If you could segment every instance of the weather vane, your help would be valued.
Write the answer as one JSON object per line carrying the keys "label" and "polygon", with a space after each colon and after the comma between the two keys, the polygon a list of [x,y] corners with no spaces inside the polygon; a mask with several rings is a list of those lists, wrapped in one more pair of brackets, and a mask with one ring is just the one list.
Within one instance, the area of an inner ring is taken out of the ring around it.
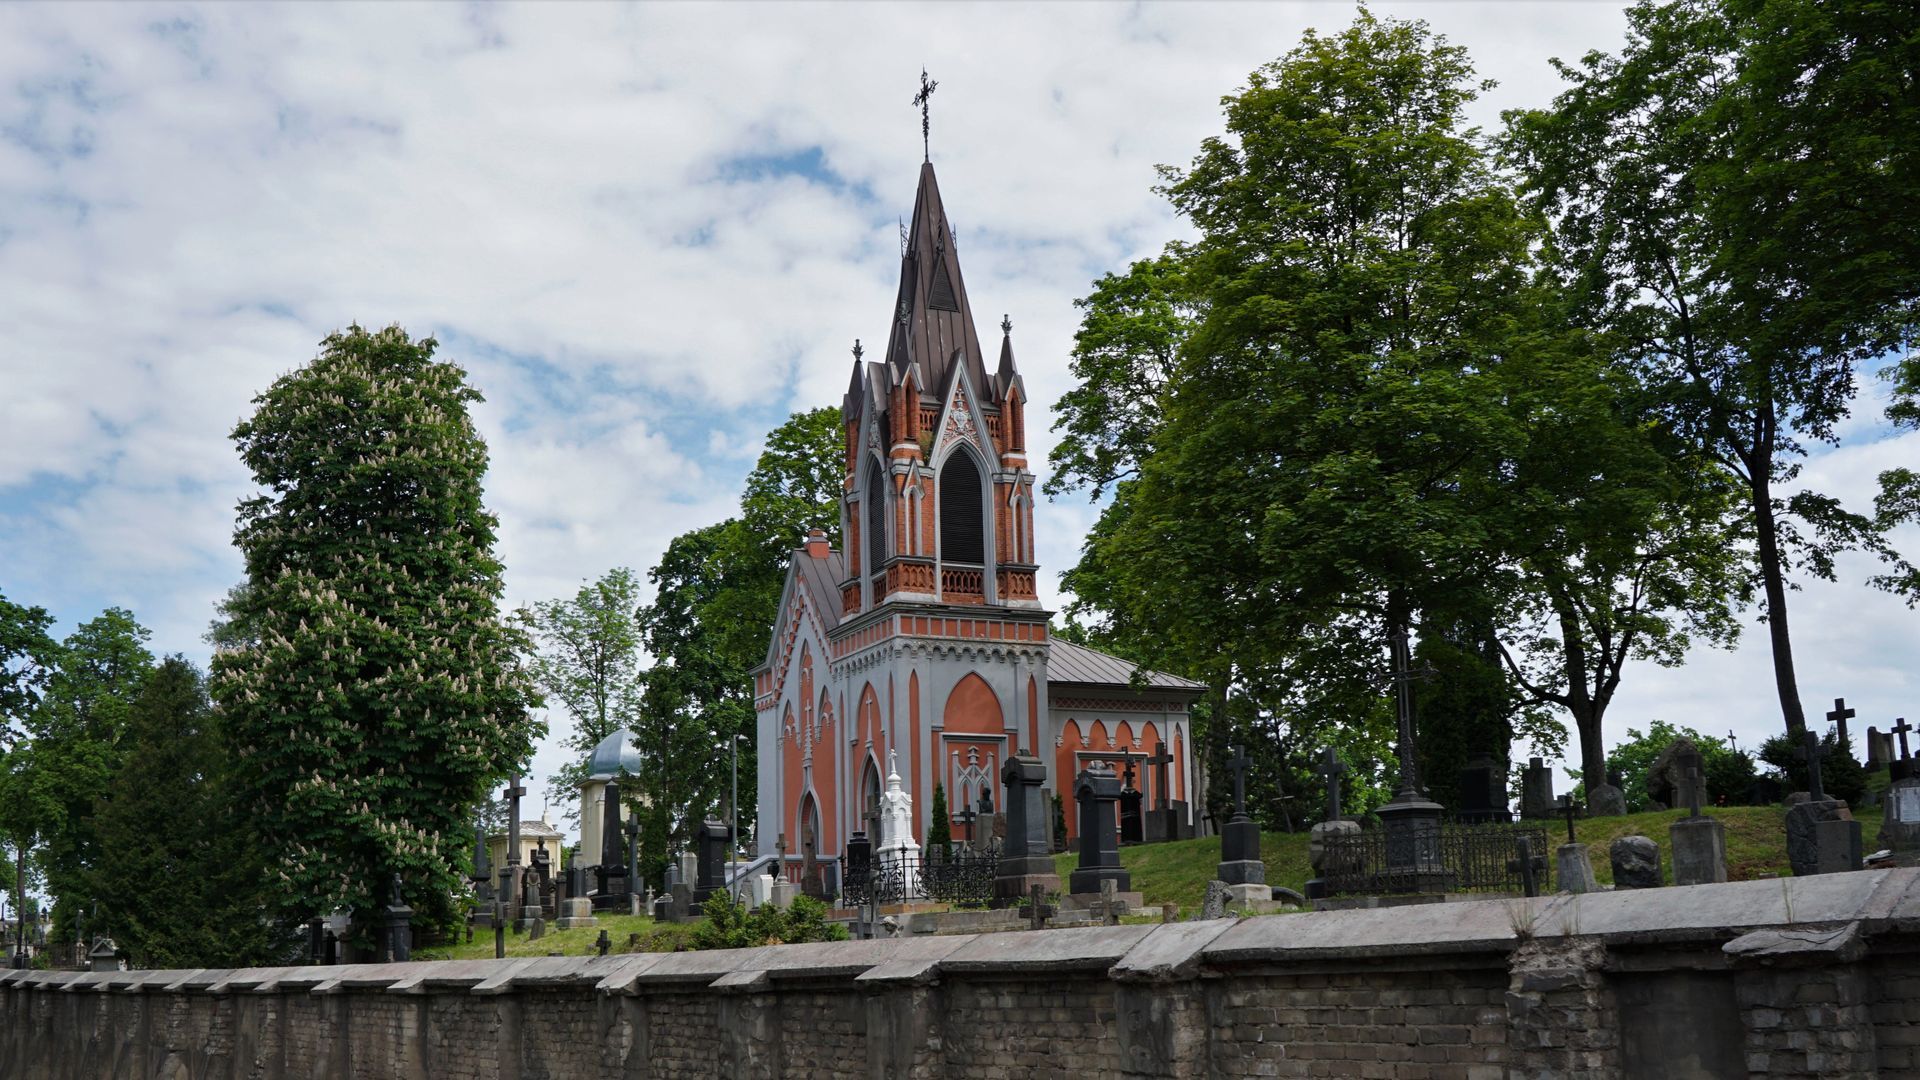
{"label": "weather vane", "polygon": [[923,145],[923,155],[930,162],[930,128],[929,105],[930,97],[937,87],[937,82],[929,79],[924,65],[920,80],[920,89],[911,102],[919,106],[922,113]]}
{"label": "weather vane", "polygon": [[857,363],[863,358],[863,349],[859,340],[856,337],[852,349],[852,355]]}

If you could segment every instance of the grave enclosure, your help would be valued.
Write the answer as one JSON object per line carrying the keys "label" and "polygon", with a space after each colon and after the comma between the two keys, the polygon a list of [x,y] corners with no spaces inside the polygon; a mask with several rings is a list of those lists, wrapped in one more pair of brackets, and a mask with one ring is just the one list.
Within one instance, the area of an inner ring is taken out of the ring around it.
{"label": "grave enclosure", "polygon": [[866,941],[675,954],[198,972],[6,973],[0,976],[0,1075],[34,1080],[263,1077],[531,1078],[536,1077],[1066,1077],[1367,1076],[1411,1078],[1912,1076],[1920,1043],[1920,976],[1911,973],[1920,924],[1920,870],[1903,868],[1796,879],[1202,922]]}

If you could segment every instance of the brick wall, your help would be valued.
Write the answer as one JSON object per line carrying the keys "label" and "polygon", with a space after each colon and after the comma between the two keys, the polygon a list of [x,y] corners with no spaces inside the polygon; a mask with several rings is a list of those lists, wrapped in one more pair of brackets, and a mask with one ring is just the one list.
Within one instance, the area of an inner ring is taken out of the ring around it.
{"label": "brick wall", "polygon": [[1786,883],[1739,883],[1616,894],[1311,914],[1164,926],[1105,927],[668,955],[216,972],[0,974],[0,1076],[25,1080],[378,1077],[402,1080],[513,1080],[554,1077],[920,1077],[1000,1078],[1264,1076],[1458,1080],[1631,1077],[1873,1077],[1920,1073],[1920,891],[1914,871],[1881,871]]}

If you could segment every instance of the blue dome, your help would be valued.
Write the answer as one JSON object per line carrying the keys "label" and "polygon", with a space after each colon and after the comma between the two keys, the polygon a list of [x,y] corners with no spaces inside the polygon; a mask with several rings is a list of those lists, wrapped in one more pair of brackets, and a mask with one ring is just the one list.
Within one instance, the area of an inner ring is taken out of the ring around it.
{"label": "blue dome", "polygon": [[588,761],[588,780],[609,780],[617,778],[623,769],[629,773],[637,775],[641,768],[641,759],[634,745],[634,733],[622,726],[594,747]]}

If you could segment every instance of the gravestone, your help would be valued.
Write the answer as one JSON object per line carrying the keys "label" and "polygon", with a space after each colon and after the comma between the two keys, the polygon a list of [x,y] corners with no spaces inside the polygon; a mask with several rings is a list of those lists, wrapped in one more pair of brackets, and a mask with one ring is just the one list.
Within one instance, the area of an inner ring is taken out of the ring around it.
{"label": "gravestone", "polygon": [[1674,823],[1669,830],[1673,856],[1674,883],[1680,886],[1725,882],[1727,875],[1724,826],[1719,821],[1702,813],[1701,804],[1705,785],[1699,781],[1700,763],[1697,750],[1685,766],[1690,816]]}
{"label": "gravestone", "polygon": [[1541,757],[1531,757],[1522,779],[1521,816],[1526,821],[1552,817],[1554,812],[1553,780],[1551,772]]}
{"label": "gravestone", "polygon": [[1119,891],[1130,891],[1130,875],[1121,865],[1118,854],[1114,805],[1118,799],[1120,788],[1119,780],[1110,770],[1094,763],[1080,773],[1075,782],[1074,791],[1079,814],[1080,859],[1078,867],[1070,874],[1070,893],[1077,895],[1099,894],[1103,880],[1114,880]]}
{"label": "gravestone", "polygon": [[1046,765],[1030,753],[1022,751],[1007,758],[999,774],[1005,788],[1006,830],[1005,843],[996,865],[993,893],[995,904],[1003,907],[1019,903],[1037,888],[1043,893],[1058,893],[1061,884],[1051,851],[1050,823],[1051,810],[1045,789]]}
{"label": "gravestone", "polygon": [[88,954],[88,970],[95,972],[108,972],[120,970],[120,962],[117,956],[117,946],[110,937],[101,937]]}
{"label": "gravestone", "polygon": [[1216,880],[1207,884],[1197,919],[1202,921],[1220,919],[1226,917],[1228,903],[1231,896],[1227,883]]}
{"label": "gravestone", "polygon": [[1565,817],[1567,840],[1556,849],[1556,883],[1560,891],[1577,894],[1597,891],[1599,886],[1590,861],[1588,845],[1577,841],[1574,822],[1578,808],[1572,795],[1561,795],[1557,801],[1561,814]]}
{"label": "gravestone", "polygon": [[1120,825],[1119,842],[1123,844],[1138,844],[1144,841],[1143,803],[1144,795],[1135,785],[1135,763],[1130,757],[1125,763],[1124,781],[1119,796],[1119,819]]}
{"label": "gravestone", "polygon": [[596,872],[599,896],[595,897],[592,906],[597,910],[625,911],[629,905],[627,897],[634,887],[628,876],[622,850],[621,793],[618,781],[611,781],[606,785],[602,812],[600,860]]}
{"label": "gravestone", "polygon": [[880,847],[875,856],[880,865],[896,875],[902,886],[902,896],[917,897],[921,895],[919,875],[920,848],[912,833],[913,814],[911,798],[904,790],[897,768],[897,752],[889,749],[889,771],[885,790],[881,797],[881,826]]}
{"label": "gravestone", "polygon": [[696,866],[696,878],[692,893],[693,903],[700,904],[715,892],[724,892],[726,887],[724,866],[731,836],[726,823],[710,818],[704,821],[697,835],[698,851]]}
{"label": "gravestone", "polygon": [[410,923],[413,910],[403,899],[401,877],[396,872],[391,879],[387,904],[384,910],[385,946],[384,957],[388,962],[405,963],[410,961],[412,937]]}
{"label": "gravestone", "polygon": [[1629,835],[1614,840],[1609,851],[1615,890],[1657,888],[1664,884],[1657,842],[1645,836]]}
{"label": "gravestone", "polygon": [[1331,887],[1325,875],[1354,873],[1358,870],[1357,859],[1351,856],[1336,860],[1328,854],[1338,846],[1328,844],[1329,838],[1356,835],[1360,832],[1360,824],[1344,817],[1341,796],[1341,779],[1349,770],[1330,746],[1322,750],[1321,763],[1317,771],[1326,783],[1326,802],[1323,820],[1309,829],[1308,860],[1316,875],[1305,884],[1306,899],[1319,899],[1330,895]]}
{"label": "gravestone", "polygon": [[1896,864],[1913,865],[1920,861],[1920,777],[1909,777],[1891,783],[1883,799],[1880,843],[1894,851]]}
{"label": "gravestone", "polygon": [[1705,801],[1704,781],[1699,770],[1700,750],[1690,738],[1679,737],[1660,752],[1649,769],[1647,780],[1649,798],[1658,804],[1654,809],[1677,809]]}
{"label": "gravestone", "polygon": [[1146,843],[1157,843],[1180,839],[1179,822],[1172,807],[1169,766],[1174,762],[1174,756],[1163,748],[1159,752],[1144,759],[1144,764],[1150,769],[1156,798],[1154,807],[1145,812],[1144,837]]}
{"label": "gravestone", "polygon": [[1463,823],[1509,822],[1513,819],[1508,807],[1506,767],[1490,753],[1475,753],[1470,757],[1459,778],[1459,805],[1454,814]]}
{"label": "gravestone", "polygon": [[1887,736],[1875,727],[1869,726],[1866,736],[1867,772],[1878,772],[1889,764],[1890,755],[1886,748]]}
{"label": "gravestone", "polygon": [[[1901,780],[1914,775],[1908,740],[1908,734],[1913,728],[1904,718],[1897,718],[1889,733],[1889,772],[1891,780]],[[1894,757],[1891,752],[1891,741],[1894,737],[1898,739],[1898,758]]]}
{"label": "gravestone", "polygon": [[1617,771],[1606,773],[1605,782],[1588,793],[1587,808],[1590,817],[1605,817],[1624,816],[1627,812],[1623,777]]}
{"label": "gravestone", "polygon": [[1251,763],[1242,749],[1236,748],[1235,755],[1226,763],[1234,778],[1234,813],[1222,830],[1222,857],[1216,872],[1218,879],[1225,882],[1239,904],[1271,900],[1271,889],[1265,884],[1265,867],[1261,859],[1259,826],[1245,812],[1245,774]]}
{"label": "gravestone", "polygon": [[1789,862],[1796,876],[1850,871],[1860,869],[1862,854],[1861,827],[1844,801],[1827,797],[1824,791],[1821,768],[1824,749],[1818,735],[1810,730],[1803,732],[1802,756],[1807,765],[1809,786],[1806,799],[1789,807],[1786,818],[1786,834]]}

